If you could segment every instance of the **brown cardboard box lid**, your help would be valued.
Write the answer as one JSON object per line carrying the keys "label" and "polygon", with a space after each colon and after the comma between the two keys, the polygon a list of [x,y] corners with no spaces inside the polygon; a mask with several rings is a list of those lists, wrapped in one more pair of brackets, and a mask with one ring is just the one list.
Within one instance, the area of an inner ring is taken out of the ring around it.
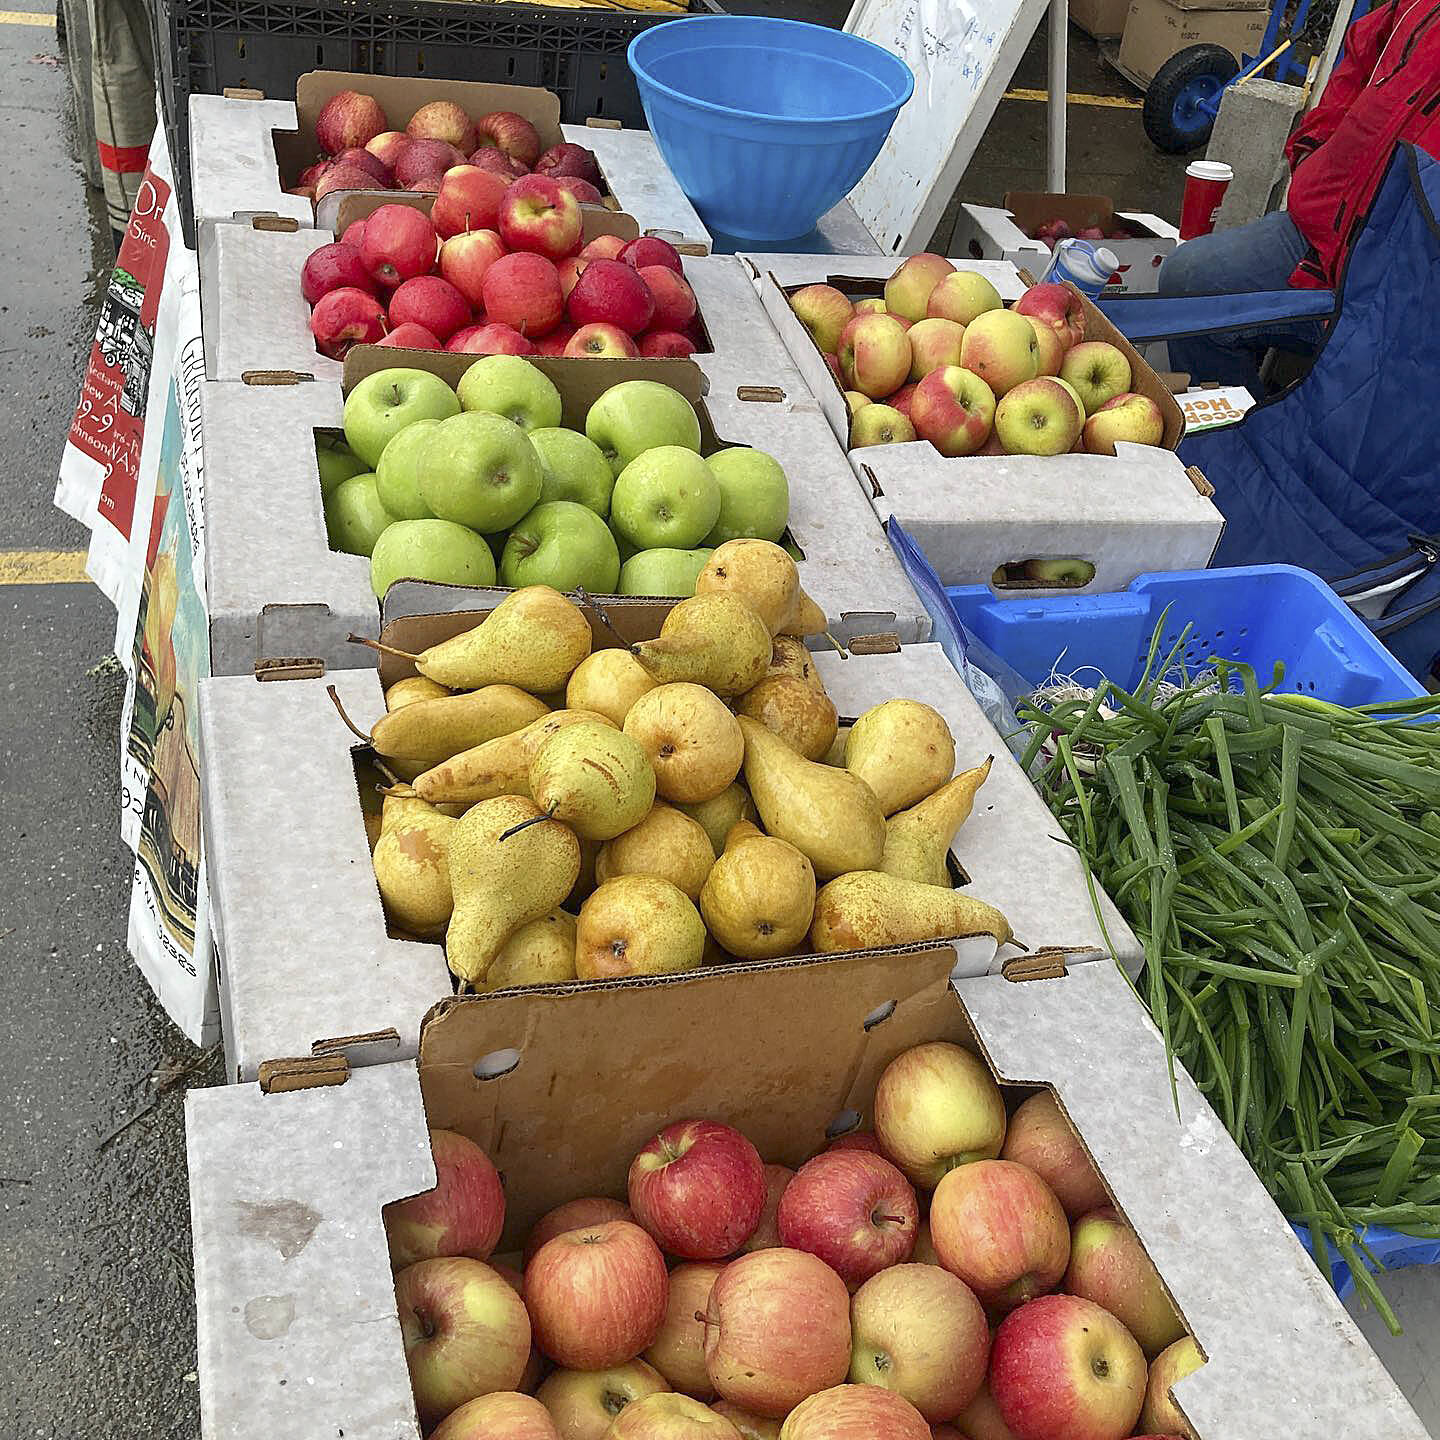
{"label": "brown cardboard box lid", "polygon": [[1108,231],[1115,226],[1115,211],[1113,202],[1108,196],[1071,193],[1033,192],[1007,192],[1003,198],[1003,206],[1011,212],[1017,225],[1029,236],[1037,226],[1053,219],[1064,219],[1074,233],[1084,228],[1095,226]]}

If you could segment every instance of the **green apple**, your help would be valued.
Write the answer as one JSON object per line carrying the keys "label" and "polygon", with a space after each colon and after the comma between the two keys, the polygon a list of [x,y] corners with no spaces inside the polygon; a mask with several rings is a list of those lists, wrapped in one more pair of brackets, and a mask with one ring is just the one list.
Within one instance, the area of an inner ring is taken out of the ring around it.
{"label": "green apple", "polygon": [[461,525],[441,518],[401,519],[390,525],[376,542],[371,560],[372,589],[381,600],[392,583],[407,578],[461,585],[484,586],[495,584],[496,570],[490,548],[483,537]]}
{"label": "green apple", "polygon": [[322,495],[327,496],[344,480],[358,474],[366,473],[366,465],[355,456],[339,435],[332,432],[316,431],[315,437],[319,478]]}
{"label": "green apple", "polygon": [[708,463],[720,487],[721,506],[718,520],[704,543],[712,548],[735,538],[758,538],[777,543],[788,521],[789,501],[788,480],[779,462],[765,452],[745,447],[733,447],[721,450],[708,458]]}
{"label": "green apple", "polygon": [[603,518],[608,517],[614,478],[609,463],[597,445],[579,432],[557,427],[545,427],[528,432],[540,461],[542,472],[542,501],[567,500],[584,505]]}
{"label": "green apple", "polygon": [[406,426],[423,419],[444,419],[459,413],[461,406],[455,392],[441,378],[424,371],[407,368],[390,368],[365,377],[351,391],[345,402],[343,417],[345,437],[351,450],[373,470],[389,440]]}
{"label": "green apple", "polygon": [[419,488],[419,458],[440,426],[440,421],[427,419],[416,422],[397,433],[386,445],[376,469],[377,489],[382,503],[391,514],[401,519],[433,518],[433,512],[421,496]]}
{"label": "green apple", "polygon": [[615,532],[613,525],[611,526],[612,537],[616,540],[617,549],[622,565],[635,555],[642,552],[622,536]]}
{"label": "green apple", "polygon": [[338,485],[325,500],[324,511],[330,549],[357,555],[370,556],[383,531],[394,522],[395,517],[386,510],[378,497],[375,474],[367,473],[351,477]]}
{"label": "green apple", "polygon": [[604,521],[590,508],[572,501],[561,500],[539,504],[511,530],[504,549],[499,572],[501,583],[508,586],[548,585],[563,592],[582,587],[594,593],[615,593],[621,565],[615,541]]}
{"label": "green apple", "polygon": [[711,550],[706,548],[689,549],[659,548],[638,552],[621,566],[617,593],[624,595],[671,596],[687,597],[693,595],[698,577],[710,558]]}
{"label": "green apple", "polygon": [[681,445],[660,445],[632,460],[616,480],[611,503],[612,524],[617,532],[640,549],[696,547],[715,525],[721,506],[720,487],[707,462],[695,452]]}
{"label": "green apple", "polygon": [[518,521],[539,501],[541,485],[540,462],[524,431],[509,420],[487,412],[467,411],[442,421],[419,457],[419,485],[422,498],[434,514],[485,534],[505,530]]}
{"label": "green apple", "polygon": [[691,403],[677,391],[656,381],[632,380],[611,387],[592,404],[585,420],[585,434],[602,450],[617,478],[630,462],[649,449],[664,446],[681,446],[698,454],[702,444],[699,420]]}
{"label": "green apple", "polygon": [[461,408],[466,411],[478,411],[501,415],[527,431],[560,425],[563,406],[559,391],[545,374],[519,355],[494,354],[479,359],[464,372],[457,388]]}

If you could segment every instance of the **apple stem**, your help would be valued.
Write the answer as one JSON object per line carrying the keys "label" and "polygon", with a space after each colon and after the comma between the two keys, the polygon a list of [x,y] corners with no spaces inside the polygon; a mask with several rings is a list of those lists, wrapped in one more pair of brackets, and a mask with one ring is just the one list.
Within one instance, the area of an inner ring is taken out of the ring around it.
{"label": "apple stem", "polygon": [[[327,688],[327,692],[343,722],[354,735],[368,744],[371,740],[371,736],[356,725],[347,714],[339,696],[335,685],[331,684]],[[394,784],[395,778],[382,770]]]}
{"label": "apple stem", "polygon": [[897,1224],[904,1224],[904,1217],[890,1214],[879,1213],[872,1217],[875,1221]]}
{"label": "apple stem", "polygon": [[385,644],[379,640],[363,637],[352,633],[346,636],[348,642],[365,646],[379,652],[412,661],[416,660],[419,656]]}
{"label": "apple stem", "polygon": [[519,832],[531,826],[553,819],[559,801],[552,803],[548,810],[536,816],[528,818],[509,828],[498,837],[498,841],[502,842]]}

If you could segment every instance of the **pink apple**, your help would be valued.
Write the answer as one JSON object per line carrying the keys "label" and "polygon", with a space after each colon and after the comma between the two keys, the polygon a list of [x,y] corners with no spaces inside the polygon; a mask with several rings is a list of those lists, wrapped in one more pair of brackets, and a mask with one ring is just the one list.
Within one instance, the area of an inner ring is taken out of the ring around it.
{"label": "pink apple", "polygon": [[779,1440],[782,1423],[781,1419],[761,1415],[726,1400],[721,1399],[713,1402],[711,1408],[731,1422],[739,1432],[742,1440]]}
{"label": "pink apple", "polygon": [[328,168],[315,185],[315,197],[317,202],[329,194],[338,191],[375,190],[382,187],[367,170],[351,165],[342,166],[337,163]]}
{"label": "pink apple", "polygon": [[649,330],[640,338],[639,351],[642,356],[658,358],[671,357],[687,357],[695,353],[696,348],[692,342],[683,335],[672,331]]}
{"label": "pink apple", "polygon": [[927,317],[942,318],[967,326],[981,315],[1001,308],[1002,302],[998,292],[990,281],[976,271],[958,270],[952,274],[942,277],[929,294],[926,310]]}
{"label": "pink apple", "polygon": [[994,429],[1008,453],[1047,456],[1062,454],[1073,449],[1084,422],[1083,414],[1072,393],[1054,377],[1038,376],[1015,386],[999,399],[995,414]]}
{"label": "pink apple", "polygon": [[452,101],[436,100],[421,106],[406,124],[406,134],[414,139],[443,141],[467,154],[476,147],[476,129],[470,118],[461,106]]}
{"label": "pink apple", "polygon": [[975,1160],[997,1156],[1004,1139],[1006,1119],[1004,1101],[985,1061],[956,1045],[938,1040],[910,1048],[888,1064],[877,1085],[873,1114],[876,1134],[885,1152],[913,1183],[932,1188],[949,1169]]}
{"label": "pink apple", "polygon": [[609,1440],[740,1440],[739,1432],[731,1422],[702,1403],[685,1394],[661,1392],[643,1398],[624,1408],[614,1421],[608,1433]]}
{"label": "pink apple", "polygon": [[932,1440],[929,1424],[910,1402],[894,1391],[867,1384],[843,1384],[811,1395],[792,1410],[781,1427],[781,1440]]}
{"label": "pink apple", "polygon": [[437,195],[443,179],[443,175],[437,172],[416,178],[402,188],[411,193],[419,193]]}
{"label": "pink apple", "polygon": [[395,327],[376,343],[385,346],[411,349],[438,350],[444,348],[438,338],[421,324],[406,322]]}
{"label": "pink apple", "polygon": [[1030,287],[1014,304],[1013,308],[1017,313],[1034,317],[1055,331],[1066,351],[1083,339],[1085,332],[1085,314],[1080,296],[1072,287],[1058,283],[1043,283]]}
{"label": "pink apple", "polygon": [[1164,437],[1164,419],[1156,403],[1148,397],[1128,391],[1108,400],[1085,421],[1083,429],[1084,447],[1089,453],[1115,455],[1115,444],[1122,441],[1145,445],[1159,446]]}
{"label": "pink apple", "polygon": [[1016,1436],[1005,1422],[992,1395],[987,1379],[981,1386],[976,1396],[956,1417],[956,1424],[965,1440],[1016,1440]]}
{"label": "pink apple", "polygon": [[428,1440],[560,1440],[559,1432],[545,1407],[529,1394],[505,1391],[497,1391],[470,1401],[455,1410],[431,1434]]}
{"label": "pink apple", "polygon": [[637,1359],[595,1371],[555,1370],[540,1384],[536,1398],[546,1407],[562,1440],[603,1440],[614,1420],[625,1407],[649,1395],[666,1391],[670,1388],[664,1378],[646,1362]]}
{"label": "pink apple", "polygon": [[580,256],[571,256],[560,262],[557,268],[561,284],[562,294],[567,300],[575,285],[589,262]]}
{"label": "pink apple", "polygon": [[365,225],[365,219],[357,219],[346,226],[338,242],[359,251],[362,247]]}
{"label": "pink apple", "polygon": [[931,443],[943,456],[952,457],[977,453],[990,435],[996,409],[995,398],[984,380],[970,370],[957,366],[947,366],[927,374],[917,385],[910,403],[909,415],[918,437]]}
{"label": "pink apple", "polygon": [[802,287],[790,296],[790,306],[822,353],[836,353],[845,328],[856,313],[856,308],[838,288],[825,284],[813,284]]}
{"label": "pink apple", "polygon": [[838,385],[843,391],[846,387],[846,382],[838,357],[832,354],[825,354],[823,358],[826,366]]}
{"label": "pink apple", "polygon": [[843,1382],[848,1372],[851,1340],[849,1296],[842,1279],[821,1260],[806,1252],[774,1247],[745,1255],[727,1265],[713,1286],[706,1316],[706,1363],[711,1382],[723,1398],[764,1416],[785,1416],[807,1396]]}
{"label": "pink apple", "polygon": [[543,256],[520,252],[508,254],[494,261],[485,272],[482,283],[482,296],[485,314],[489,320],[508,325],[531,339],[544,335],[559,323],[564,313],[564,301],[559,276],[554,264]]}
{"label": "pink apple", "polygon": [[443,341],[472,322],[471,307],[459,289],[438,275],[421,275],[403,281],[393,293],[388,309],[390,324],[397,326],[410,322],[422,325]]}
{"label": "pink apple", "polygon": [[961,347],[961,366],[980,376],[998,399],[1015,386],[1036,377],[1039,363],[1038,346],[1035,331],[1025,317],[1003,308],[983,312],[967,325]]}
{"label": "pink apple", "polygon": [[1063,1282],[1063,1290],[1100,1305],[1123,1322],[1149,1358],[1184,1336],[1184,1327],[1156,1269],[1133,1230],[1112,1207],[1104,1207],[1079,1218],[1072,1227],[1070,1260]]}
{"label": "pink apple", "polygon": [[488,141],[508,155],[529,167],[536,165],[541,153],[541,144],[535,127],[521,115],[508,111],[497,111],[484,115],[477,123],[477,132],[482,141]]}
{"label": "pink apple", "polygon": [[307,186],[312,189],[334,162],[329,159],[323,158],[316,161],[302,170],[297,178],[296,184],[299,188]]}
{"label": "pink apple", "polygon": [[596,187],[586,180],[573,176],[557,175],[551,177],[558,186],[572,195],[579,205],[598,206],[602,204],[602,196]]}
{"label": "pink apple", "polygon": [[911,345],[903,329],[890,314],[859,314],[849,322],[842,333],[838,357],[846,388],[880,399],[894,392],[908,377],[911,365]]}
{"label": "pink apple", "polygon": [[711,1400],[715,1394],[705,1366],[705,1315],[714,1282],[725,1266],[716,1263],[697,1262],[680,1265],[670,1272],[667,1308],[659,1330],[643,1358],[657,1370],[674,1389],[700,1400]]}
{"label": "pink apple", "polygon": [[566,346],[575,333],[576,327],[563,323],[536,342],[536,353],[557,358],[563,357]]}
{"label": "pink apple", "polygon": [[854,302],[854,311],[855,315],[870,313],[888,313],[886,303],[882,297],[870,297]]}
{"label": "pink apple", "polygon": [[483,280],[490,266],[508,252],[494,230],[470,230],[447,238],[440,248],[438,264],[440,275],[453,286],[473,308],[483,307]]}
{"label": "pink apple", "polygon": [[583,246],[580,252],[580,258],[587,260],[602,259],[617,260],[628,244],[621,236],[606,234],[596,237]]}
{"label": "pink apple", "polygon": [[919,1216],[914,1190],[898,1169],[885,1158],[862,1151],[825,1151],[802,1166],[786,1188],[777,1213],[781,1245],[817,1254],[853,1289],[884,1268],[905,1261],[912,1250]]}
{"label": "pink apple", "polygon": [[400,156],[411,143],[410,137],[401,131],[387,130],[368,141],[364,148],[375,157],[393,174]]}
{"label": "pink apple", "polygon": [[921,253],[906,259],[886,283],[884,293],[886,309],[891,314],[915,322],[927,317],[930,296],[938,284],[955,272],[955,267],[948,259],[932,253]]}
{"label": "pink apple", "polygon": [[643,1147],[631,1164],[628,1181],[629,1201],[638,1221],[668,1253],[683,1259],[716,1259],[735,1252],[754,1231],[762,1213],[766,1191],[763,1163],[753,1145],[737,1130],[714,1120],[694,1119],[668,1125]]}
{"label": "pink apple", "polygon": [[760,1219],[754,1231],[741,1248],[743,1254],[780,1245],[777,1213],[781,1197],[795,1173],[787,1167],[777,1164],[765,1164],[764,1169],[766,1196]]}
{"label": "pink apple", "polygon": [[1205,1364],[1195,1340],[1188,1335],[1171,1344],[1156,1357],[1150,1365],[1139,1423],[1141,1432],[1152,1432],[1178,1440],[1197,1440],[1196,1432],[1186,1419],[1171,1393],[1173,1385]]}
{"label": "pink apple", "polygon": [[569,1230],[595,1226],[614,1220],[633,1220],[632,1212],[623,1202],[606,1197],[579,1197],[564,1203],[549,1211],[534,1223],[526,1239],[522,1259],[526,1265],[540,1247],[552,1238]]}
{"label": "pink apple", "polygon": [[525,355],[536,353],[535,346],[530,340],[508,325],[494,322],[467,327],[447,342],[446,350],[467,353]]}
{"label": "pink apple", "polygon": [[849,442],[849,449],[864,448],[868,446],[911,442],[917,438],[912,421],[897,409],[887,404],[871,402],[852,411]]}
{"label": "pink apple", "polygon": [[1087,416],[1093,415],[1109,401],[1129,391],[1133,380],[1129,358],[1117,347],[1104,341],[1087,341],[1074,346],[1066,355],[1059,375],[1075,388]]}
{"label": "pink apple", "polygon": [[612,324],[632,335],[640,334],[649,327],[655,311],[654,297],[640,274],[620,261],[599,259],[588,262],[569,297],[566,308],[569,319],[578,326],[594,323]]}
{"label": "pink apple", "polygon": [[481,145],[469,156],[469,163],[498,175],[509,183],[530,173],[526,165],[492,145]]}
{"label": "pink apple", "polygon": [[393,175],[389,167],[369,149],[362,147],[352,147],[335,156],[334,167],[356,168],[365,171],[371,175],[379,188],[389,188],[393,180]]}
{"label": "pink apple", "polygon": [[538,1346],[552,1359],[569,1369],[600,1370],[635,1358],[652,1342],[664,1316],[668,1289],[664,1259],[652,1239],[638,1225],[618,1220],[558,1234],[540,1248],[525,1268],[525,1294]]}
{"label": "pink apple", "polygon": [[499,205],[508,187],[500,177],[471,165],[463,164],[444,172],[431,213],[431,219],[439,237],[446,238],[468,231],[493,231],[497,221]]}
{"label": "pink apple", "polygon": [[958,365],[964,328],[954,322],[939,318],[924,318],[914,324],[908,333],[912,351],[911,380],[917,382],[936,369]]}
{"label": "pink apple", "polygon": [[344,287],[356,288],[373,293],[377,287],[363,263],[357,250],[346,243],[337,241],[320,247],[311,253],[302,268],[301,285],[303,298],[312,305],[330,291]]}
{"label": "pink apple", "polygon": [[989,1308],[1005,1311],[1058,1287],[1069,1259],[1070,1235],[1064,1212],[1054,1194],[1034,1172],[1009,1160],[979,1160],[950,1171],[940,1182],[933,1195],[929,1217],[932,1242],[943,1267],[966,1282]]}
{"label": "pink apple", "polygon": [[447,170],[466,164],[465,153],[447,142],[439,140],[410,138],[408,143],[400,153],[394,164],[395,179],[400,185],[408,187],[415,181],[441,177]]}
{"label": "pink apple", "polygon": [[911,382],[902,386],[888,398],[885,403],[909,419],[913,420],[911,413],[914,395],[918,387],[917,383]]}
{"label": "pink apple", "polygon": [[352,345],[360,343],[376,343],[385,335],[385,309],[370,291],[351,286],[328,291],[317,303],[311,315],[310,326],[318,351],[334,359],[342,359]]}
{"label": "pink apple", "polygon": [[338,92],[323,104],[316,118],[316,137],[321,150],[328,155],[335,155],[347,149],[364,146],[376,136],[387,130],[388,124],[384,111],[373,97],[351,90]]}
{"label": "pink apple", "polygon": [[1059,334],[1045,321],[1033,315],[1026,315],[1026,319],[1035,331],[1037,344],[1037,376],[1058,376],[1067,349]]}
{"label": "pink apple", "polygon": [[654,300],[653,324],[657,328],[680,331],[695,318],[697,311],[696,299],[690,286],[682,276],[665,266],[644,266],[635,271],[649,288]]}
{"label": "pink apple", "polygon": [[855,1130],[832,1139],[826,1147],[826,1151],[843,1150],[859,1150],[889,1158],[884,1152],[877,1137],[871,1131]]}
{"label": "pink apple", "polygon": [[436,260],[437,238],[433,225],[423,213],[407,205],[387,204],[379,207],[368,217],[361,252],[362,259],[372,277],[388,288],[393,289],[406,279],[430,273]]}
{"label": "pink apple", "polygon": [[628,334],[614,325],[593,323],[582,326],[576,330],[564,348],[564,356],[572,358],[638,358],[639,349]]}
{"label": "pink apple", "polygon": [[675,247],[658,237],[646,235],[629,242],[620,252],[618,258],[636,270],[656,265],[665,266],[678,274],[683,273],[683,261]]}
{"label": "pink apple", "polygon": [[471,342],[485,326],[472,324],[463,328],[450,338],[443,347],[446,352],[453,353],[474,353],[469,348]]}
{"label": "pink apple", "polygon": [[530,175],[515,181],[507,189],[499,207],[498,228],[507,245],[514,249],[524,249],[557,261],[578,252],[581,244],[583,221],[578,201],[555,181],[546,177]]}
{"label": "pink apple", "polygon": [[534,173],[555,177],[568,176],[580,178],[598,189],[603,183],[599,166],[593,151],[574,143],[564,142],[547,148],[536,160],[533,166]]}
{"label": "pink apple", "polygon": [[417,1411],[426,1431],[467,1401],[492,1392],[514,1390],[524,1372],[530,1349],[531,1326],[524,1302],[495,1270],[478,1260],[462,1257],[425,1259],[400,1271],[396,1278],[396,1301]]}
{"label": "pink apple", "polygon": [[1054,1295],[1034,1300],[1007,1316],[994,1336],[989,1381],[1000,1415],[1019,1440],[1051,1440],[1061,1433],[1069,1440],[1119,1440],[1132,1434],[1145,1397],[1146,1369],[1143,1353],[1120,1321],[1099,1306],[1074,1296]]}
{"label": "pink apple", "polygon": [[1070,1219],[1110,1204],[1109,1196],[1081,1140],[1060,1109],[1053,1092],[1045,1090],[1024,1101],[1011,1116],[1001,1157],[1027,1166],[1041,1176],[1060,1201]]}

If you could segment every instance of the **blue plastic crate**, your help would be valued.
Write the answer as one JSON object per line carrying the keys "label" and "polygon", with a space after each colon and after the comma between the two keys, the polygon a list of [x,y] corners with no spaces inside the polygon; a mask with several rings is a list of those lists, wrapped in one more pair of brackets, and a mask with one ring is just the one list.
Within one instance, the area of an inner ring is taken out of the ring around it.
{"label": "blue plastic crate", "polygon": [[[1371,1251],[1384,1269],[1389,1270],[1440,1263],[1440,1241],[1424,1239],[1404,1234],[1387,1227],[1373,1226],[1359,1229],[1356,1235]],[[1332,1285],[1340,1299],[1346,1300],[1355,1292],[1356,1285],[1350,1265],[1327,1242],[1326,1247],[1328,1264],[1315,1254],[1308,1227],[1292,1222],[1292,1229],[1323,1270],[1327,1270]],[[1367,1265],[1374,1273],[1377,1267]]]}

